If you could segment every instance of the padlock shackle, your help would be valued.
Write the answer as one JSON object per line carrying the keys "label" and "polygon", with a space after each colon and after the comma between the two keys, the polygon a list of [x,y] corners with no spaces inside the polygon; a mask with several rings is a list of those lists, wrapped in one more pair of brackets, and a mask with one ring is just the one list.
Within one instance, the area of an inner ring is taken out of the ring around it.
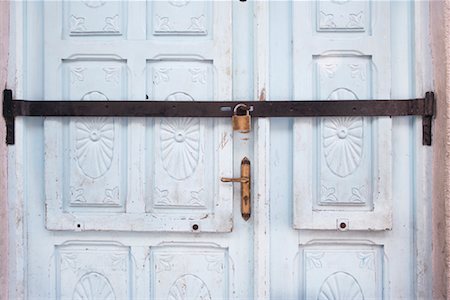
{"label": "padlock shackle", "polygon": [[234,115],[238,115],[237,111],[240,109],[241,110],[245,110],[246,112],[245,116],[246,115],[250,115],[249,114],[250,109],[248,105],[243,103],[240,103],[238,104],[234,107],[233,112]]}

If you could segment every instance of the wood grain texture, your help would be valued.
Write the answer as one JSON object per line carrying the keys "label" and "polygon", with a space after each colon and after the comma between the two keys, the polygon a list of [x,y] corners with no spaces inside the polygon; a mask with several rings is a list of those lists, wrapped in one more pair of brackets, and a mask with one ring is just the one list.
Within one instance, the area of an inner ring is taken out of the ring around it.
{"label": "wood grain texture", "polygon": [[[8,208],[6,198],[7,200],[7,148],[5,143],[0,143],[0,226],[1,230],[0,249],[0,253],[4,253],[0,257],[0,299],[6,299],[8,294],[8,255],[5,254],[8,253]],[[0,87],[6,87],[8,65],[9,43],[9,1],[2,0],[0,3]],[[4,142],[6,135],[6,130],[3,118],[0,118],[0,140]],[[2,113],[0,108],[0,114]]]}

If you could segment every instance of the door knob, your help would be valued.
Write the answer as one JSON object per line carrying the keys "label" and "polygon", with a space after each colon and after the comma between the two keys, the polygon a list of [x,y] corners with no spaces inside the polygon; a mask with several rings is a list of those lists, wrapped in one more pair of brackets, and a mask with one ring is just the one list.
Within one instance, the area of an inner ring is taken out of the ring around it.
{"label": "door knob", "polygon": [[251,213],[251,203],[250,199],[251,181],[250,162],[248,158],[244,157],[241,162],[241,177],[237,178],[228,178],[222,177],[221,180],[223,182],[237,182],[241,183],[241,214],[243,219],[247,221],[250,217]]}

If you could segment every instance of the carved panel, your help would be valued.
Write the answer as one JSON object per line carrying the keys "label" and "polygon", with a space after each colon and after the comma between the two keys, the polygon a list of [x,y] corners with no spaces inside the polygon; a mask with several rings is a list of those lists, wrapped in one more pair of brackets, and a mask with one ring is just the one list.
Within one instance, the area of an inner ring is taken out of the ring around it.
{"label": "carved panel", "polygon": [[167,298],[171,300],[186,299],[228,299],[228,253],[226,249],[207,244],[205,245],[183,244],[168,244],[151,248],[151,254],[150,273],[151,283],[152,299],[158,299]]}
{"label": "carved panel", "polygon": [[[356,117],[328,117],[318,120],[318,130],[316,131],[317,145],[316,157],[318,165],[316,188],[317,198],[314,210],[372,210],[372,160],[372,126],[370,118]],[[359,56],[320,56],[315,57],[316,69],[316,99],[345,100],[366,99],[371,97],[371,62],[369,57]]]}
{"label": "carved panel", "polygon": [[56,247],[55,252],[56,266],[56,294],[58,299],[130,299],[131,293],[128,287],[132,286],[131,278],[130,251],[129,247],[122,246],[118,244],[109,243],[71,242]]}
{"label": "carved panel", "polygon": [[323,121],[323,134],[322,138],[325,160],[331,172],[340,177],[345,177],[351,174],[356,170],[360,163],[362,155],[363,143],[363,117],[341,117],[339,118],[328,118]]}
{"label": "carved panel", "polygon": [[65,1],[64,4],[65,19],[63,24],[64,28],[65,36],[73,37],[80,36],[123,36],[124,32],[125,24],[124,25],[126,7],[125,2],[119,1]]}
{"label": "carved panel", "polygon": [[114,122],[105,118],[81,118],[76,121],[75,144],[75,154],[80,168],[84,175],[92,179],[96,179],[104,175],[109,169],[113,160],[114,146]]}
{"label": "carved panel", "polygon": [[[108,207],[108,209],[116,211],[124,209],[125,193],[122,179],[124,175],[120,160],[125,159],[123,155],[123,121],[118,118],[96,117],[77,117],[66,121],[69,125],[64,127],[65,137],[65,147],[68,154],[67,164],[70,168],[64,170],[70,170],[68,176],[65,175],[68,195],[66,202],[65,209],[69,211],[75,210],[82,211]],[[104,61],[100,62],[80,60],[64,60],[63,71],[65,86],[65,99],[80,99],[86,101],[98,100],[119,99],[124,97],[126,92],[126,75],[123,61]]]}
{"label": "carved panel", "polygon": [[351,1],[329,0],[324,1],[317,1],[316,9],[317,31],[322,32],[365,32],[370,31],[371,14],[370,5],[370,1]]}
{"label": "carved panel", "polygon": [[[152,211],[156,209],[169,211],[175,209],[212,209],[213,189],[207,181],[212,175],[213,169],[213,150],[208,142],[213,140],[211,124],[215,121],[198,118],[157,118],[153,123],[153,128],[151,140],[153,152],[147,156],[154,159],[149,161],[148,167],[150,172],[149,177],[155,186],[148,186],[149,199],[147,209]],[[152,99],[164,99],[168,101],[182,100],[187,101],[203,100],[212,98],[212,75],[211,64],[207,62],[181,61],[149,62],[148,91]]]}
{"label": "carved panel", "polygon": [[99,273],[94,272],[83,275],[75,286],[75,290],[72,299],[76,300],[93,299],[106,299],[110,300],[116,299],[113,289],[110,284],[107,278]]}
{"label": "carved panel", "polygon": [[[178,118],[174,120],[168,119],[161,119],[160,129],[161,157],[164,168],[171,177],[177,180],[182,180],[188,178],[193,174],[198,163],[200,148],[200,122],[199,118]],[[174,98],[173,94],[167,98],[169,99]],[[185,98],[192,100],[189,96]],[[177,93],[174,95],[178,95],[181,93]],[[181,94],[187,96],[187,94]]]}
{"label": "carved panel", "polygon": [[207,1],[183,1],[177,0],[175,1],[153,1],[151,7],[151,13],[153,20],[150,30],[154,35],[190,35],[205,36],[209,34],[211,30],[210,9],[212,4]]}
{"label": "carved panel", "polygon": [[[293,181],[294,211],[293,226],[297,229],[342,230],[388,230],[392,228],[392,122],[389,117],[330,117],[326,118],[296,118],[293,124]],[[296,2],[292,9],[293,63],[293,96],[297,99],[335,100],[370,99],[388,99],[391,95],[391,20],[390,3],[382,1],[320,0]]]}
{"label": "carved panel", "polygon": [[171,300],[182,300],[186,299],[201,300],[205,300],[212,299],[211,294],[207,286],[204,281],[203,281],[198,277],[191,274],[180,276],[173,284],[170,289],[168,299]]}
{"label": "carved panel", "polygon": [[301,258],[301,283],[303,287],[301,299],[381,299],[383,288],[383,248],[380,246],[340,243],[333,244],[321,244],[300,246]]}
{"label": "carved panel", "polygon": [[318,297],[316,298],[319,300],[339,299],[358,300],[363,300],[365,299],[360,285],[358,281],[350,274],[343,272],[336,272],[331,275],[325,280],[320,288]]}
{"label": "carved panel", "polygon": [[[44,119],[46,228],[50,230],[90,231],[227,232],[232,230],[233,186],[214,179],[232,175],[232,131],[225,119],[200,118],[156,119],[115,118],[50,117]],[[232,58],[231,32],[232,2],[180,0],[146,1],[61,0],[57,1],[45,1],[41,9],[45,12],[45,98],[51,100],[109,100],[142,99],[199,101],[230,99],[232,94],[231,75]],[[161,30],[153,28],[161,15]],[[131,38],[132,42],[118,41]]]}

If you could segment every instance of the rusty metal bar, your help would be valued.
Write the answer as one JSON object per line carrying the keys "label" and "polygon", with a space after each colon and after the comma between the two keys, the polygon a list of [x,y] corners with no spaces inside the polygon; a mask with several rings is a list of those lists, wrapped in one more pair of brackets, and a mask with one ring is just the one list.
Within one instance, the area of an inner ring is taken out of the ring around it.
{"label": "rusty metal bar", "polygon": [[303,101],[243,101],[239,102],[225,101],[152,101],[145,100],[139,101],[129,101],[125,100],[117,101],[55,101],[51,100],[45,101],[13,100],[11,90],[4,90],[3,113],[7,127],[7,144],[14,144],[14,118],[18,116],[32,116],[47,117],[51,116],[66,117],[82,116],[87,117],[94,116],[119,117],[232,117],[234,107],[240,102],[250,108],[250,116],[255,117],[316,117],[339,116],[423,116],[423,145],[431,145],[431,122],[434,111],[434,92],[427,92],[424,98],[401,100],[343,100],[315,101],[311,100]]}

